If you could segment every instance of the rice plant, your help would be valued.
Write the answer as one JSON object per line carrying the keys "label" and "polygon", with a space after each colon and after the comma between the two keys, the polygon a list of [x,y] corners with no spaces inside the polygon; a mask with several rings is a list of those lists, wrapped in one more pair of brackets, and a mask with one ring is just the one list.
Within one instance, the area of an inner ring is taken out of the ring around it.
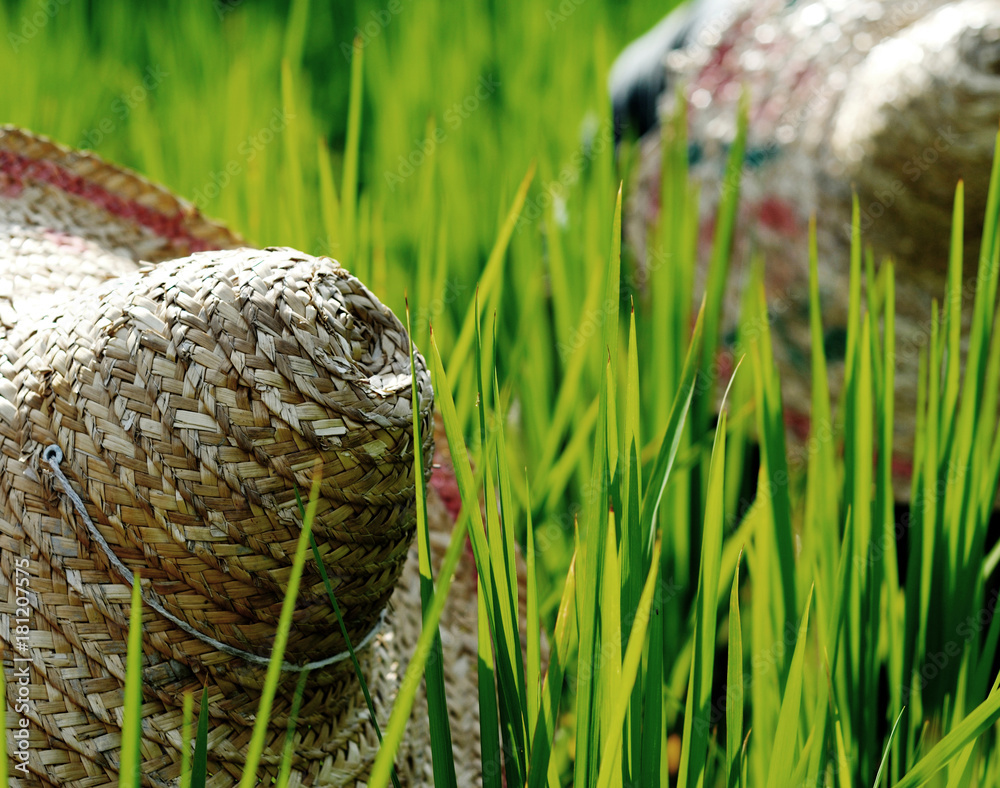
{"label": "rice plant", "polygon": [[[772,353],[762,273],[746,289],[732,379],[716,380],[720,317],[739,193],[729,189],[716,229],[706,294],[695,293],[698,186],[688,180],[684,115],[665,123],[661,213],[649,254],[657,262],[643,282],[620,240],[632,173],[627,149],[616,162],[603,80],[612,53],[656,13],[592,1],[548,14],[523,0],[502,5],[404,4],[371,32],[372,4],[349,9],[294,0],[289,4],[162,4],[132,12],[112,3],[64,4],[38,25],[34,3],[0,3],[0,66],[19,86],[0,95],[3,119],[96,150],[184,193],[259,244],[280,243],[338,257],[400,315],[409,301],[412,338],[428,358],[464,505],[442,566],[420,563],[424,627],[368,784],[387,786],[421,679],[427,682],[436,783],[454,785],[446,707],[470,700],[446,696],[436,628],[467,538],[480,578],[480,683],[483,758],[503,768],[483,775],[485,786],[993,785],[999,783],[996,576],[1000,551],[989,529],[1000,475],[1000,333],[995,330],[1000,244],[1000,155],[995,161],[977,272],[963,271],[963,185],[957,184],[947,291],[926,321],[909,508],[896,511],[891,464],[896,383],[895,274],[892,262],[867,258],[856,213],[850,261],[810,258],[811,423],[831,426],[798,470],[788,466],[780,377]],[[818,274],[821,265],[850,265],[852,289],[842,398],[830,402]],[[182,784],[204,786],[209,719],[188,706],[191,755]],[[520,642],[518,583],[512,573],[515,544],[527,556],[528,641]],[[132,632],[126,730],[138,742],[138,641]],[[970,329],[962,336],[961,288],[970,275],[977,281]],[[136,781],[140,756],[125,741],[121,782]],[[736,182],[744,154],[739,142],[730,149],[729,182]],[[418,503],[418,537],[426,559],[425,515]],[[258,782],[252,756],[242,784]],[[307,525],[295,567],[307,559]]]}

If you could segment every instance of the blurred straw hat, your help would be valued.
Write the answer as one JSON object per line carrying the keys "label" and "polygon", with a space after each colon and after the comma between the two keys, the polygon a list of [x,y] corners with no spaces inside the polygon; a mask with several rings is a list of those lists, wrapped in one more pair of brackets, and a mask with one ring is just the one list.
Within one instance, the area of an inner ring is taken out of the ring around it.
{"label": "blurred straw hat", "polygon": [[[209,786],[234,786],[242,771],[300,523],[293,487],[308,491],[314,462],[323,463],[322,496],[314,532],[367,679],[380,723],[384,726],[420,629],[419,581],[412,545],[415,526],[411,384],[419,388],[425,468],[433,457],[432,390],[422,358],[411,377],[406,331],[397,318],[337,262],[283,248],[249,249],[237,236],[163,189],[130,172],[14,128],[0,126],[0,574],[9,753],[26,752],[28,773],[12,770],[12,785],[117,786],[131,575],[139,569],[144,606],[143,783],[154,787],[179,784],[183,696],[209,688]],[[353,786],[364,784],[379,743],[316,565],[307,561],[259,776],[276,776],[296,682],[303,668],[311,668],[295,734],[292,785]],[[475,573],[467,561],[459,571],[442,632],[452,692],[475,698]],[[395,765],[404,784],[431,784],[426,708],[420,699]],[[452,720],[460,785],[478,781],[478,704],[464,703]],[[433,542],[441,548],[452,520],[431,486]]]}
{"label": "blurred straw hat", "polygon": [[[743,297],[756,260],[763,262],[774,357],[780,371],[791,464],[802,468],[830,425],[810,425],[812,339],[809,318],[809,219],[817,219],[818,275],[831,400],[843,395],[846,338],[851,322],[849,274],[853,193],[858,195],[861,236],[879,264],[887,254],[895,261],[895,393],[893,462],[896,499],[909,500],[921,358],[930,340],[932,303],[945,297],[956,183],[964,179],[965,279],[962,292],[963,332],[968,332],[1000,107],[1000,5],[992,0],[930,0],[790,3],[785,0],[699,0],[668,18],[619,60],[612,85],[617,117],[624,123],[634,103],[646,104],[646,115],[668,117],[678,108],[678,96],[688,104],[688,148],[691,176],[700,183],[697,294],[704,292],[721,196],[733,193],[724,167],[736,132],[741,97],[746,95],[748,119],[745,161],[739,180],[739,209],[722,310],[720,369],[727,371],[749,347],[736,330]],[[637,183],[625,220],[628,238],[643,266],[639,282],[669,260],[662,255],[647,258],[646,243],[660,218],[663,133],[650,128],[639,144]],[[872,293],[880,293],[883,285],[869,282]]]}

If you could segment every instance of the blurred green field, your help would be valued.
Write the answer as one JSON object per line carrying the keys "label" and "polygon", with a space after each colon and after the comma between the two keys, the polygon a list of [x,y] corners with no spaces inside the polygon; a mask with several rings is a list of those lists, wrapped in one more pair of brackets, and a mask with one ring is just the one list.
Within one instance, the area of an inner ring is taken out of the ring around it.
{"label": "blurred green field", "polygon": [[[1000,461],[996,424],[1000,345],[993,328],[998,246],[993,215],[982,254],[989,267],[973,327],[981,347],[958,401],[956,315],[943,311],[927,350],[906,577],[897,576],[896,525],[891,486],[892,297],[879,291],[870,315],[860,293],[862,246],[854,244],[855,316],[848,339],[846,395],[836,410],[836,437],[810,454],[808,470],[787,472],[779,388],[765,329],[744,340],[745,357],[716,430],[714,374],[721,282],[710,282],[708,307],[690,357],[697,194],[686,178],[686,145],[679,126],[671,140],[657,259],[668,260],[641,287],[627,253],[619,269],[616,203],[622,173],[615,162],[606,75],[616,52],[666,12],[662,4],[581,0],[460,3],[408,0],[352,5],[294,1],[124,4],[109,0],[30,0],[0,4],[1,119],[103,155],[164,183],[259,245],[285,245],[337,258],[400,315],[409,300],[414,341],[429,359],[443,360],[434,380],[440,405],[455,397],[448,438],[468,440],[491,506],[486,524],[465,518],[473,534],[514,535],[537,563],[538,605],[557,667],[541,695],[530,645],[523,679],[511,640],[493,630],[503,744],[509,785],[733,785],[1000,785],[996,724],[1000,703],[993,672],[1000,618],[985,617],[965,639],[956,639],[951,623],[981,619],[997,557],[985,540]],[[813,413],[829,412],[816,294]],[[496,614],[511,602],[509,585],[482,554],[480,575],[496,578]],[[762,293],[748,291],[746,319],[767,327]],[[760,496],[748,446],[761,441]],[[727,223],[720,222],[719,259],[725,261]],[[567,576],[575,582],[556,618]]]}

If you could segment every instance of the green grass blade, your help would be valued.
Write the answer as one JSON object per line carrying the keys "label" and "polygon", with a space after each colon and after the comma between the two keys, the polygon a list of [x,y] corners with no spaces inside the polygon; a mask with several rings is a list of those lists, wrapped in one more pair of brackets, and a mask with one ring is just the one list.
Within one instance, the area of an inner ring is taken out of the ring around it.
{"label": "green grass blade", "polygon": [[[602,576],[602,588],[598,607],[599,619],[599,639],[608,647],[601,649],[600,682],[597,688],[599,702],[599,734],[604,740],[603,754],[599,774],[612,774],[621,775],[621,741],[624,718],[615,726],[615,710],[622,695],[628,696],[632,685],[624,686],[622,672],[622,643],[621,600],[622,586],[620,572],[620,561],[617,549],[616,524],[615,510],[611,510],[608,515]],[[617,741],[619,746],[612,751],[606,746],[611,739]]]}
{"label": "green grass blade", "polygon": [[[997,241],[998,222],[1000,218],[1000,132],[996,137],[979,260],[976,291],[974,299],[972,327],[992,326],[995,306],[1000,245]],[[987,331],[974,330],[970,333],[968,354],[966,360],[966,393],[963,399],[969,398],[969,407],[978,407],[982,378],[985,373],[983,355],[986,351]]]}
{"label": "green grass blade", "polygon": [[[319,181],[319,201],[320,211],[323,221],[323,229],[326,236],[324,252],[335,258],[341,255],[340,207],[335,185],[329,149],[325,140],[321,135],[317,143],[317,154]],[[371,281],[370,272],[365,271],[356,264],[353,268],[356,275],[364,281]]]}
{"label": "green grass blade", "polygon": [[807,738],[802,748],[798,761],[787,785],[799,786],[808,785],[806,781],[806,776],[812,757],[812,752],[817,740],[816,726],[814,725],[810,730]]}
{"label": "green grass blade", "polygon": [[956,191],[953,209],[951,242],[949,259],[945,313],[947,360],[943,398],[944,407],[942,412],[950,425],[957,412],[959,387],[962,296],[962,274],[964,227],[964,184],[960,179]]}
{"label": "green grass blade", "polygon": [[526,681],[529,742],[534,739],[540,707],[540,693],[542,689],[542,676],[540,651],[541,641],[541,629],[539,611],[534,529],[530,501],[530,485],[526,471],[525,485],[528,490],[526,512],[527,519],[526,530],[526,628],[527,635],[526,650]]}
{"label": "green grass blade", "polygon": [[258,781],[257,771],[267,738],[272,703],[283,670],[285,650],[292,621],[296,599],[310,542],[311,531],[318,504],[322,466],[317,465],[306,511],[284,597],[269,664],[267,670],[252,734],[247,751],[246,762],[239,788],[252,788]]}
{"label": "green grass blade", "polygon": [[653,561],[643,589],[621,667],[621,682],[610,710],[610,715],[606,722],[607,734],[604,743],[598,780],[598,788],[609,788],[616,776],[621,780],[619,761],[622,739],[622,731],[631,697],[631,688],[636,681],[652,605],[658,579],[660,551],[660,543],[656,542],[653,549]]}
{"label": "green grass blade", "polygon": [[356,38],[353,45],[350,70],[350,93],[341,192],[341,220],[339,224],[341,235],[339,239],[344,256],[351,257],[356,249],[355,231],[357,212],[358,188],[358,169],[361,127],[363,56],[364,49],[361,39]]}
{"label": "green grass blade", "polygon": [[[528,169],[516,193],[515,197],[503,222],[480,278],[479,294],[484,300],[488,300],[500,281],[504,258],[519,216],[523,208],[536,169],[534,162]],[[477,300],[475,307],[467,312],[458,336],[449,358],[449,368],[457,372],[464,369],[475,338],[476,326],[481,317],[480,307]]]}
{"label": "green grass blade", "polygon": [[703,335],[704,304],[700,311],[692,336],[684,366],[679,387],[672,406],[668,423],[653,470],[649,478],[643,503],[640,529],[651,547],[653,534],[653,528],[666,485],[680,446],[687,416],[692,402],[698,371],[698,359]]}
{"label": "green grass blade", "polygon": [[579,784],[592,784],[597,778],[597,757],[600,750],[599,702],[602,662],[599,658],[600,641],[598,620],[603,567],[604,544],[610,492],[610,466],[609,425],[613,418],[613,405],[608,394],[616,387],[610,379],[611,362],[608,358],[604,366],[596,442],[590,479],[591,498],[585,512],[586,528],[578,555],[580,580],[577,585],[576,613],[579,630],[578,671],[576,705],[576,757],[574,763],[574,781]]}
{"label": "green grass blade", "polygon": [[575,475],[581,467],[586,465],[586,450],[591,446],[600,408],[600,397],[595,397],[591,404],[573,423],[574,432],[568,442],[557,450],[561,455],[554,464],[548,465],[543,457],[540,467],[550,469],[548,474],[543,477],[544,483],[548,488],[546,503],[551,510],[559,506],[565,494],[567,484],[571,476]]}
{"label": "green grass blade", "polygon": [[[437,394],[437,404],[444,422],[448,445],[462,502],[462,512],[468,514],[467,525],[482,589],[492,588],[490,555],[488,542],[479,502],[478,488],[473,475],[466,446],[462,436],[462,429],[450,388],[445,388],[448,382],[434,332],[431,330],[431,354],[434,389]],[[487,604],[486,608],[490,617],[490,631],[495,635],[501,631],[492,604]]]}
{"label": "green grass blade", "polygon": [[[443,651],[439,632],[432,643],[432,656],[428,663],[425,676],[429,729],[431,733],[431,751],[435,785],[444,788],[456,785],[457,781],[452,748],[452,739],[445,688]],[[425,617],[434,594],[434,583],[426,502],[426,489],[424,481],[427,477],[422,451],[423,439],[421,432],[421,405],[419,399],[419,386],[411,384],[413,445],[417,448],[414,452],[414,472],[416,499],[417,532],[421,603],[422,612]],[[415,348],[411,339],[409,344],[410,370],[416,370]],[[406,313],[408,335],[412,336],[410,322],[410,314],[408,303]]]}
{"label": "green grass blade", "polygon": [[[289,120],[289,128],[283,133],[284,157],[282,196],[289,206],[288,241],[302,247],[308,243],[304,226],[305,217],[301,158],[299,147],[300,137],[296,120],[300,116],[296,109],[294,82],[290,63],[286,58],[281,65],[281,95],[284,114]],[[299,0],[296,5],[304,4]]]}
{"label": "green grass blade", "polygon": [[834,731],[837,757],[836,764],[837,764],[836,773],[839,785],[839,788],[852,788],[851,783],[852,768],[845,741],[841,722],[839,719],[835,722]]}
{"label": "green grass blade", "polygon": [[809,615],[812,599],[811,591],[803,614],[780,709],[778,723],[771,755],[767,783],[768,788],[779,788],[787,784],[793,771],[802,691],[804,664]]}
{"label": "green grass blade", "polygon": [[949,779],[946,788],[961,788],[975,783],[975,773],[978,766],[974,757],[976,752],[978,740],[973,740],[966,746],[956,758],[954,763],[949,769]]}
{"label": "green grass blade", "polygon": [[[919,575],[919,607],[910,610],[918,620],[916,647],[917,660],[915,667],[922,667],[920,662],[928,651],[929,630],[934,628],[936,617],[932,611],[936,601],[933,594],[936,556],[943,545],[938,544],[939,537],[945,539],[949,535],[940,531],[938,523],[938,501],[941,491],[939,480],[939,429],[940,423],[939,372],[940,366],[930,361],[928,365],[928,390],[927,401],[926,442],[923,455],[919,460],[922,465],[923,494],[922,498]],[[932,304],[931,338],[929,358],[934,358],[937,354],[939,334],[938,305],[936,299]],[[917,692],[911,701],[914,723],[923,719],[922,696]]]}
{"label": "green grass blade", "polygon": [[883,775],[889,756],[892,744],[902,716],[902,711],[897,716],[888,739],[885,744],[883,752],[883,756],[881,761],[873,783],[873,788],[880,788],[883,781]]}
{"label": "green grass blade", "polygon": [[743,691],[743,644],[739,605],[739,563],[737,563],[730,596],[728,662],[726,693],[727,732],[726,769],[726,788],[737,788],[740,774],[740,762],[743,731],[744,698]]}
{"label": "green grass blade", "polygon": [[836,500],[830,480],[834,472],[834,438],[829,393],[829,384],[825,353],[819,288],[818,259],[815,216],[810,218],[809,264],[810,268],[810,323],[812,374],[812,393],[810,427],[810,449],[815,449],[809,460],[807,483],[806,521],[813,524],[817,540],[826,539],[826,549],[818,551],[825,563],[832,564],[836,559],[836,546],[832,543],[836,528]]}
{"label": "green grass blade", "polygon": [[660,583],[655,600],[656,612],[650,623],[644,671],[641,675],[644,691],[641,722],[640,750],[634,759],[638,766],[632,771],[633,783],[644,784],[658,781],[661,777],[661,769],[665,749],[663,740],[664,652],[664,633],[663,619],[667,597],[666,586],[663,579],[663,569],[665,562],[661,551]]}
{"label": "green grass blade", "polygon": [[[543,478],[556,459],[562,448],[565,431],[580,408],[580,392],[590,356],[586,343],[580,342],[578,346],[561,345],[560,351],[565,367],[562,383],[553,408],[550,422],[544,441],[539,468]],[[600,311],[601,305],[602,290],[605,285],[598,268],[589,275],[588,289],[584,299],[580,324],[576,328],[578,338],[583,336],[583,331],[587,324],[588,316]],[[575,428],[572,440],[578,439],[580,433]]]}
{"label": "green grass blade", "polygon": [[554,646],[543,684],[539,716],[535,725],[530,752],[531,756],[528,772],[528,788],[541,788],[546,782],[550,761],[552,741],[556,730],[556,720],[562,696],[565,672],[570,660],[571,634],[575,628],[576,558],[575,552],[569,566],[559,606],[554,633]]}
{"label": "green grass blade", "polygon": [[207,764],[208,754],[208,731],[209,725],[208,692],[206,687],[202,692],[192,765],[190,788],[205,788],[208,776],[208,768]]}
{"label": "green grass blade", "polygon": [[745,163],[745,155],[749,107],[749,95],[745,91],[740,102],[736,136],[729,150],[718,209],[712,248],[707,277],[704,340],[702,347],[701,370],[706,379],[702,394],[695,403],[694,424],[696,438],[706,432],[710,410],[714,404],[715,356],[720,340],[722,312],[739,203],[741,177]]}
{"label": "green grass blade", "polygon": [[503,782],[501,740],[501,732],[498,722],[498,711],[493,647],[489,629],[486,596],[480,582],[477,595],[478,624],[477,633],[477,658],[478,698],[480,713],[480,735],[484,788],[501,788]]}
{"label": "green grass blade", "polygon": [[[877,605],[881,588],[881,561],[872,561],[872,495],[874,440],[873,430],[874,414],[872,386],[871,312],[864,314],[853,387],[854,435],[849,444],[853,448],[847,463],[853,466],[853,493],[852,508],[854,541],[852,546],[853,570],[849,602],[849,635],[851,648],[848,652],[852,691],[859,697],[869,697],[874,690],[873,683],[872,651],[863,647],[867,638],[878,641],[880,622],[877,609],[872,615],[871,607]],[[856,704],[852,722],[856,735],[867,737],[874,728],[872,704]],[[865,773],[870,764],[862,758],[861,768]],[[867,758],[870,750],[862,752]]]}
{"label": "green grass blade", "polygon": [[438,626],[458,562],[464,547],[468,521],[467,508],[463,507],[463,513],[459,517],[451,537],[439,575],[438,582],[430,608],[424,618],[424,626],[402,682],[386,730],[383,742],[372,768],[368,788],[386,788],[389,781],[392,761],[401,742],[417,692],[420,686],[431,649],[434,633]]}
{"label": "green grass blade", "polygon": [[284,43],[282,57],[286,60],[297,66],[301,63],[304,44],[308,29],[309,15],[309,0],[293,0],[285,30]]}
{"label": "green grass blade", "polygon": [[858,197],[855,192],[852,199],[851,241],[849,283],[848,332],[845,354],[845,378],[842,396],[845,402],[849,401],[852,375],[856,367],[854,359],[858,343],[856,328],[860,327],[861,312],[862,254],[862,246],[860,226],[860,209]]}
{"label": "green grass blade", "polygon": [[[495,535],[491,536],[491,547],[495,571],[491,573],[494,583],[494,598],[499,605],[504,628],[503,639],[497,639],[498,653],[504,684],[502,688],[506,709],[506,724],[513,751],[510,765],[517,770],[517,784],[523,784],[526,768],[525,751],[529,741],[527,698],[524,657],[520,640],[520,594],[517,576],[513,524],[515,516],[504,434],[503,418],[496,418],[494,455],[497,469],[497,486],[489,485],[488,492],[495,505],[488,504],[490,517],[494,525]],[[491,370],[494,402],[499,405],[501,398],[493,364]],[[495,498],[499,488],[499,501]]]}
{"label": "green grass blade", "polygon": [[[310,534],[309,540],[313,556],[332,607],[336,617],[357,677],[366,701],[367,709],[377,737],[381,743],[382,734],[366,679],[362,670],[344,620],[317,543],[314,536]],[[305,518],[307,510],[302,501],[297,488],[295,494],[300,513]],[[394,770],[392,776],[394,787],[399,788],[398,779]]]}
{"label": "green grass blade", "polygon": [[621,519],[622,541],[624,546],[623,561],[623,581],[626,585],[623,601],[626,611],[634,610],[641,588],[641,565],[644,535],[641,529],[639,503],[641,499],[641,468],[639,464],[638,451],[641,446],[640,417],[640,383],[635,315],[634,304],[630,312],[626,384],[627,388],[624,437],[622,455],[625,463],[622,478],[628,491],[623,497],[623,507]]}
{"label": "green grass blade", "polygon": [[[902,597],[898,572],[896,533],[895,498],[893,490],[893,472],[895,409],[894,397],[895,385],[896,331],[895,316],[895,268],[891,261],[885,265],[884,330],[884,354],[883,373],[885,377],[883,389],[887,393],[882,403],[882,438],[879,450],[879,471],[883,526],[881,538],[884,549],[884,585],[886,598],[891,610]],[[885,622],[888,651],[887,667],[891,699],[890,714],[898,716],[903,712],[902,690],[904,686],[905,616],[890,614]],[[898,776],[898,768],[901,764],[901,739],[894,739],[894,776]]]}
{"label": "green grass blade", "polygon": [[305,688],[309,675],[309,671],[302,671],[296,684],[287,724],[285,743],[283,748],[278,778],[275,784],[277,788],[287,788],[290,778],[295,742],[295,731],[298,721],[298,717]]}
{"label": "green grass blade", "polygon": [[[603,334],[601,348],[602,354],[609,353],[611,366],[609,380],[618,381],[617,373],[619,333],[619,316],[621,271],[622,199],[623,185],[619,184],[616,199],[612,231],[610,259],[606,271],[604,298]],[[613,445],[617,450],[617,441]]]}
{"label": "green grass blade", "polygon": [[[842,541],[839,550],[839,563],[831,592],[831,601],[825,633],[821,633],[820,647],[826,662],[826,680],[820,685],[816,700],[815,722],[817,741],[824,741],[830,717],[831,694],[836,695],[835,685],[840,677],[837,672],[839,646],[852,578],[853,560],[851,550],[853,542],[853,514],[848,508]],[[812,784],[817,784],[828,755],[825,747],[818,747],[813,750],[808,772]],[[819,613],[823,582],[821,576],[817,581],[817,613]],[[840,730],[840,721],[836,719],[837,729]]]}
{"label": "green grass blade", "polygon": [[[487,542],[489,551],[489,572],[484,574],[488,579],[483,586],[489,596],[482,599],[484,619],[500,626],[492,631],[481,622],[479,652],[481,719],[495,719],[498,694],[505,771],[510,784],[522,784],[527,731],[523,660],[518,634],[518,594],[512,542],[500,518],[512,510],[509,477],[506,473],[505,450],[501,420],[496,418],[497,429],[487,431],[487,412],[492,404],[499,405],[500,396],[493,371],[495,349],[484,355],[480,322],[476,319],[475,371],[485,485]],[[494,768],[484,752],[484,768]],[[495,385],[487,389],[485,377]],[[477,294],[475,313],[480,313]],[[499,479],[494,483],[494,468]]]}
{"label": "green grass blade", "polygon": [[990,728],[1000,717],[1000,691],[994,690],[987,699],[957,724],[912,767],[896,785],[895,788],[916,788],[927,783],[959,753],[970,742],[976,739]]}
{"label": "green grass blade", "polygon": [[846,515],[843,538],[840,550],[840,560],[838,567],[833,599],[827,635],[831,672],[835,673],[838,665],[839,645],[846,615],[848,610],[850,590],[854,581],[852,573],[854,561],[851,550],[854,542],[854,523],[853,510],[849,509]]}
{"label": "green grass blade", "polygon": [[[490,581],[489,550],[482,521],[476,484],[473,478],[466,448],[461,436],[461,428],[433,331],[431,335],[431,354],[434,384],[444,422],[453,464],[463,503],[462,511],[453,533],[431,604],[424,617],[424,627],[392,713],[383,744],[372,770],[370,785],[374,788],[385,785],[388,780],[391,761],[401,741],[409,710],[412,706],[422,673],[425,667],[441,615],[470,519],[472,523],[471,537],[480,581],[479,586],[480,598],[484,599],[484,588]],[[491,612],[491,606],[486,604],[491,634],[498,632],[497,623]]]}
{"label": "green grass blade", "polygon": [[119,774],[119,783],[122,788],[139,788],[141,783],[140,772],[141,758],[140,749],[142,737],[142,665],[143,661],[142,642],[142,599],[139,572],[133,574],[128,640],[126,680],[125,686]]}
{"label": "green grass blade", "polygon": [[181,767],[180,788],[191,788],[191,754],[194,695],[190,692],[185,692],[182,712],[183,716],[182,729]]}
{"label": "green grass blade", "polygon": [[684,729],[678,785],[694,787],[704,784],[711,727],[711,696],[715,658],[718,578],[720,569],[724,521],[724,488],[726,429],[727,413],[723,409],[716,432],[710,467],[701,560],[695,608],[694,650],[688,692],[690,713],[685,714]]}
{"label": "green grass blade", "polygon": [[792,527],[790,494],[787,482],[789,480],[780,388],[774,363],[763,281],[758,267],[751,293],[753,313],[761,332],[751,340],[755,391],[758,408],[758,429],[761,436],[761,479],[769,493],[764,498],[769,507],[773,541],[777,562],[776,579],[780,586],[780,596],[774,601],[780,608],[778,630],[794,626],[796,606],[794,536]]}

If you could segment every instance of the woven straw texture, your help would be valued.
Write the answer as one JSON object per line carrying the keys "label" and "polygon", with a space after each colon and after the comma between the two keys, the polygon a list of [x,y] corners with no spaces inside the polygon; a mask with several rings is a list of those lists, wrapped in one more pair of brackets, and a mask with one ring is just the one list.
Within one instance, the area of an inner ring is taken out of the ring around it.
{"label": "woven straw texture", "polygon": [[[131,572],[140,571],[144,600],[143,784],[176,785],[179,778],[183,695],[209,688],[211,786],[230,786],[239,780],[300,526],[294,488],[307,491],[315,463],[323,464],[321,499],[314,531],[353,643],[368,643],[358,654],[383,726],[420,630],[419,581],[413,551],[415,480],[410,397],[413,381],[419,388],[425,468],[433,455],[432,391],[422,358],[411,376],[406,330],[385,306],[336,262],[284,249],[233,249],[239,237],[200,216],[191,206],[129,172],[18,130],[0,129],[0,372],[0,576],[10,728],[19,686],[13,668],[27,669],[30,778],[15,771],[12,785],[116,786]],[[349,659],[312,669],[294,743],[292,785],[351,786],[363,784],[379,744]],[[314,562],[307,561],[285,660],[299,666],[342,655],[346,647]],[[443,632],[452,691],[475,694],[475,575],[466,562],[460,571]],[[425,705],[421,698],[396,765],[404,784],[430,784]],[[277,692],[261,774],[275,776],[298,672],[288,671]],[[453,718],[460,779],[476,784],[478,718],[465,708]],[[17,639],[16,561],[28,558],[29,644]],[[60,467],[87,508],[82,518],[41,454],[54,443],[64,454]],[[452,519],[432,489],[433,539],[440,550]]]}
{"label": "woven straw texture", "polygon": [[[807,413],[794,413],[810,402],[810,347],[808,284],[808,226],[810,214],[817,217],[820,295],[829,345],[831,396],[836,400],[843,380],[842,340],[848,321],[848,285],[852,189],[859,194],[863,239],[874,247],[878,263],[886,253],[896,259],[897,353],[895,440],[898,498],[908,497],[907,465],[913,448],[919,352],[929,340],[932,298],[943,302],[954,191],[958,178],[964,178],[966,215],[965,317],[968,321],[1000,101],[1000,68],[996,43],[1000,35],[1000,6],[990,0],[879,2],[734,0],[715,4],[680,49],[664,57],[668,86],[661,99],[663,113],[670,113],[679,87],[689,102],[691,172],[700,183],[699,296],[703,289],[719,198],[731,188],[723,179],[728,147],[734,137],[740,97],[745,89],[749,99],[747,154],[740,185],[740,211],[723,318],[723,334],[733,336],[754,255],[764,260],[770,322],[785,402],[789,404],[792,463],[804,462],[809,450]],[[657,129],[642,139],[640,180],[628,216],[628,239],[644,259],[646,234],[659,213],[661,132]],[[725,355],[734,364],[749,348],[737,341]]]}

